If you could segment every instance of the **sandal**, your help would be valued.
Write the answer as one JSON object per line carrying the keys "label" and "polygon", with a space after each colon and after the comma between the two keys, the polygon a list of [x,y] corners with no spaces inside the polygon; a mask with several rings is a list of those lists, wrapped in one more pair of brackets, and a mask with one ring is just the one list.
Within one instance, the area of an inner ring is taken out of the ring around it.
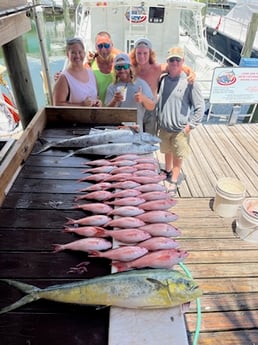
{"label": "sandal", "polygon": [[172,196],[175,196],[177,193],[178,187],[177,180],[176,182],[174,181],[170,181],[171,185],[171,188],[168,189],[168,193]]}
{"label": "sandal", "polygon": [[160,171],[166,175],[166,179],[169,180],[171,179],[172,175],[172,170],[170,171],[169,172],[164,169],[160,169],[162,170]]}

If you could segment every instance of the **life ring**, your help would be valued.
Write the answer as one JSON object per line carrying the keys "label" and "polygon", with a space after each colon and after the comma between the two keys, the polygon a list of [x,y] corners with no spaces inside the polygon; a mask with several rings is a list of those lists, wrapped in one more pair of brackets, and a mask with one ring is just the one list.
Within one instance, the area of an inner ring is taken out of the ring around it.
{"label": "life ring", "polygon": [[9,110],[12,115],[15,122],[16,123],[18,123],[20,121],[20,117],[18,113],[14,110],[15,107],[12,101],[3,93],[2,94],[3,98],[5,102],[5,103],[10,105],[10,106],[9,108],[7,104],[7,106]]}

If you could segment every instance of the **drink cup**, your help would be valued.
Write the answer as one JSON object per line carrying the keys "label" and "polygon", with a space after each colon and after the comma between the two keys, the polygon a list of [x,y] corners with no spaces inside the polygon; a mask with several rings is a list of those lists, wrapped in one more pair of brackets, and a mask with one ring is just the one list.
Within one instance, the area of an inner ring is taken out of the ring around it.
{"label": "drink cup", "polygon": [[121,93],[123,97],[123,101],[127,100],[126,99],[127,87],[125,86],[118,86],[117,88],[117,92],[120,92]]}

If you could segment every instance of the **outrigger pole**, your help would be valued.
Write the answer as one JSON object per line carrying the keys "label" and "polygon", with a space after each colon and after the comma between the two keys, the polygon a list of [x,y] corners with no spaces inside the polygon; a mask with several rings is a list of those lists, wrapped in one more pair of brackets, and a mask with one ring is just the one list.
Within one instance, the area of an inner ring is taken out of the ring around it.
{"label": "outrigger pole", "polygon": [[41,26],[43,12],[42,8],[38,3],[37,5],[37,0],[33,0],[33,11],[39,42],[41,54],[41,59],[43,67],[42,77],[43,81],[44,92],[45,92],[47,96],[48,102],[51,106],[53,104],[52,87],[50,77],[50,72],[47,54],[46,52],[46,48],[45,41],[43,38],[42,31],[42,24]]}

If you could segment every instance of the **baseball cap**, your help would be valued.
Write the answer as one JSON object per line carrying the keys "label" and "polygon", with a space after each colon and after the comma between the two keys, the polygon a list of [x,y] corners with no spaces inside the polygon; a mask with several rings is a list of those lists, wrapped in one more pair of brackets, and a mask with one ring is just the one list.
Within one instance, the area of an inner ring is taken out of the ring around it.
{"label": "baseball cap", "polygon": [[115,66],[118,65],[129,64],[130,66],[131,62],[130,64],[130,59],[128,55],[124,53],[121,53],[117,55],[114,60],[114,64]]}
{"label": "baseball cap", "polygon": [[184,57],[184,52],[182,48],[178,47],[172,47],[174,48],[170,48],[168,52],[167,60],[173,57],[177,57],[183,59]]}
{"label": "baseball cap", "polygon": [[135,41],[134,48],[142,47],[140,46],[146,47],[150,49],[152,49],[152,43],[150,42],[151,41],[145,38],[139,38],[141,39],[138,39]]}

